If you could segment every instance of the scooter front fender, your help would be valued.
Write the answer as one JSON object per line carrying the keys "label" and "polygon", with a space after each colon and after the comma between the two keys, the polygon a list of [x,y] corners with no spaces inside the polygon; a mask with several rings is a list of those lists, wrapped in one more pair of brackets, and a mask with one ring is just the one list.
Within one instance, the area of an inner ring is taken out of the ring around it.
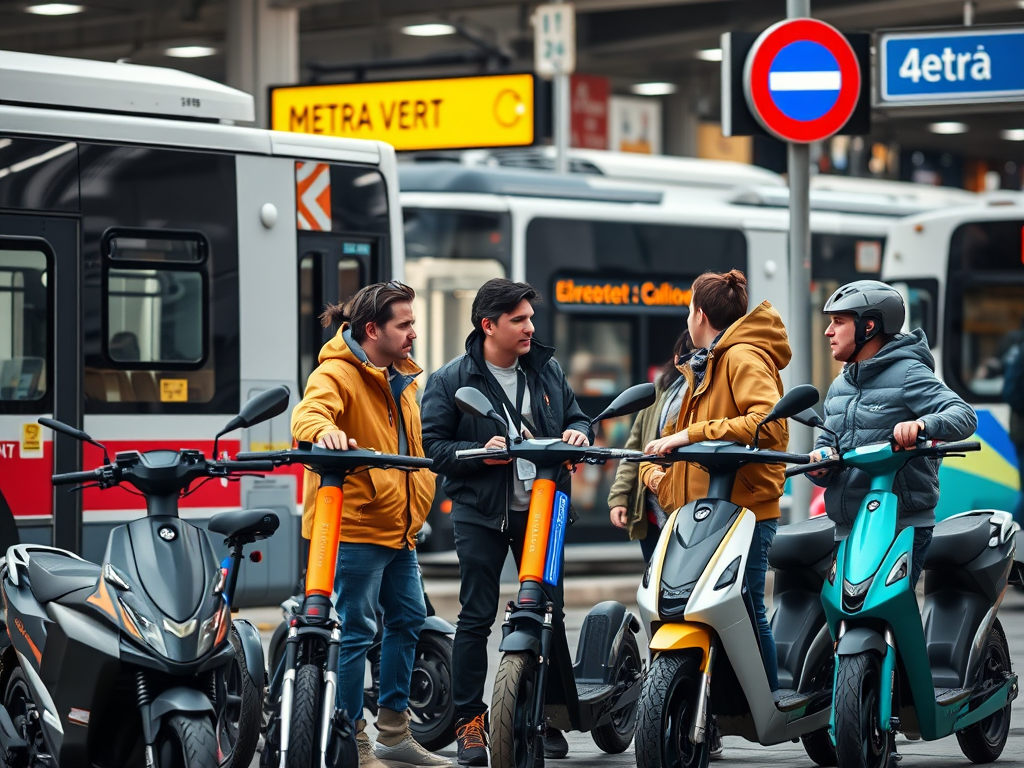
{"label": "scooter front fender", "polygon": [[420,632],[434,632],[446,635],[453,635],[456,631],[456,626],[443,618],[435,615],[431,615],[426,618]]}
{"label": "scooter front fender", "polygon": [[502,639],[498,650],[503,653],[512,652],[520,652],[527,651],[539,657],[541,650],[541,643],[540,639],[528,631],[522,630],[518,630],[512,632]]}
{"label": "scooter front fender", "polygon": [[240,619],[233,622],[233,626],[238,635],[243,653],[247,672],[257,689],[262,689],[265,684],[265,666],[262,642],[258,630],[248,620]]}
{"label": "scooter front fender", "polygon": [[193,688],[181,687],[174,687],[159,694],[151,703],[149,709],[149,715],[153,736],[158,733],[162,719],[169,714],[176,712],[189,712],[194,713],[213,712],[214,708],[208,697],[203,693]]}
{"label": "scooter front fender", "polygon": [[865,627],[855,627],[844,633],[837,644],[836,656],[850,656],[869,651],[875,652],[882,656],[886,653],[887,646],[884,637],[875,630]]}
{"label": "scooter front fender", "polygon": [[703,625],[684,623],[663,624],[656,632],[649,645],[652,653],[690,649],[701,650],[701,666],[702,672],[706,665],[711,642],[711,630]]}

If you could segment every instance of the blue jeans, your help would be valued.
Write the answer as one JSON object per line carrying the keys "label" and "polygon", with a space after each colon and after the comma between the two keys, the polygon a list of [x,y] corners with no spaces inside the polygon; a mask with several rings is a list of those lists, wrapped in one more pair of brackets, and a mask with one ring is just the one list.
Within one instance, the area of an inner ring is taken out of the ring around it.
{"label": "blue jeans", "polygon": [[1015,445],[1018,464],[1019,478],[1019,487],[1020,491],[1017,504],[1013,514],[1014,520],[1019,524],[1024,526],[1024,444]]}
{"label": "blue jeans", "polygon": [[770,688],[774,693],[779,687],[776,645],[766,613],[764,598],[768,563],[768,555],[778,527],[778,519],[760,521],[756,523],[747,562],[744,578],[752,605],[755,622],[759,637],[762,657]]}
{"label": "blue jeans", "polygon": [[336,606],[342,626],[336,706],[345,709],[353,721],[362,719],[366,654],[373,642],[377,627],[377,605],[382,609],[384,629],[381,650],[379,705],[400,712],[407,710],[415,650],[426,613],[420,576],[415,550],[396,549],[370,544],[342,542],[340,546],[335,587],[338,597]]}
{"label": "blue jeans", "polygon": [[932,540],[933,534],[933,527],[919,527],[914,530],[913,550],[912,555],[911,582],[910,581],[911,590],[915,588],[923,570],[925,557]]}

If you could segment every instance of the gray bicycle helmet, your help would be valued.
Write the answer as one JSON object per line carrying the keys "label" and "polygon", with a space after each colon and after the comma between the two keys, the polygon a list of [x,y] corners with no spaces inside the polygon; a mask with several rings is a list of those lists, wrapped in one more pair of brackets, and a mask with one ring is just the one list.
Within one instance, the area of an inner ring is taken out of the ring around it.
{"label": "gray bicycle helmet", "polygon": [[[886,283],[874,280],[859,280],[847,284],[836,290],[826,303],[823,309],[824,314],[851,314],[856,317],[855,330],[856,354],[864,344],[880,332],[890,336],[901,332],[906,316],[905,302],[901,294]],[[876,320],[875,328],[868,334],[866,327],[868,319]]]}

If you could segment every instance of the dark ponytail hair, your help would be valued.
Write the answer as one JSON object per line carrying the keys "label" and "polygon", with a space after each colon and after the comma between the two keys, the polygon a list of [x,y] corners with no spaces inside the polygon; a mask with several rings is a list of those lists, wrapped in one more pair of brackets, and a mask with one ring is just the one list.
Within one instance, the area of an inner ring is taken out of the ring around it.
{"label": "dark ponytail hair", "polygon": [[720,331],[724,330],[746,314],[748,300],[746,276],[740,271],[733,269],[725,273],[706,272],[695,279],[692,288],[691,311],[698,309],[702,310],[713,328]]}
{"label": "dark ponytail hair", "polygon": [[666,388],[670,386],[682,375],[678,367],[689,355],[692,351],[692,342],[688,328],[685,326],[673,345],[673,356],[667,360],[658,371],[656,378],[661,388]]}
{"label": "dark ponytail hair", "polygon": [[352,336],[357,343],[362,344],[366,338],[366,327],[370,322],[381,328],[394,317],[393,305],[398,302],[412,302],[415,297],[415,292],[412,288],[397,281],[372,284],[361,289],[348,302],[327,305],[319,318],[323,327],[327,328],[345,322],[349,322]]}

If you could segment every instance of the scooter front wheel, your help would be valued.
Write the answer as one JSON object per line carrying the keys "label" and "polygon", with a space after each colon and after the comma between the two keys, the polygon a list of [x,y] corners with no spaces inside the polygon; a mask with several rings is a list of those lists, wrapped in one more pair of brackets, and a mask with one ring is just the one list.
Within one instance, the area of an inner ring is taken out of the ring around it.
{"label": "scooter front wheel", "polygon": [[[632,741],[636,727],[637,717],[637,705],[635,701],[611,712],[611,721],[592,730],[592,737],[596,745],[605,753],[616,754],[624,752]],[[615,661],[616,676],[615,686],[625,685],[642,675],[642,664],[635,636],[632,631],[627,631]]]}
{"label": "scooter front wheel", "polygon": [[661,653],[654,661],[644,681],[638,708],[635,744],[638,768],[707,768],[710,756],[710,745],[708,739],[697,745],[689,739],[697,709],[697,700],[700,689],[700,670],[697,658],[691,653]]}
{"label": "scooter front wheel", "polygon": [[233,659],[225,668],[223,684],[218,686],[218,693],[224,695],[216,729],[216,734],[221,757],[220,764],[222,768],[248,768],[255,753],[262,722],[263,691],[257,687],[249,673],[240,637],[236,628],[232,626],[228,638],[233,651]]}
{"label": "scooter front wheel", "polygon": [[888,768],[894,745],[894,733],[882,729],[879,717],[879,701],[881,686],[881,658],[873,653],[863,653],[850,656],[840,656],[838,660],[837,683],[834,696],[836,753],[839,768]]}
{"label": "scooter front wheel", "polygon": [[[1011,705],[1007,704],[1004,708],[982,720],[956,733],[957,740],[964,755],[974,763],[981,764],[993,762],[1000,756],[1005,746],[1010,728]],[[981,672],[983,686],[1001,686],[1005,679],[1004,674],[1011,670],[1010,656],[1007,642],[1000,623],[997,619],[987,638]]]}
{"label": "scooter front wheel", "polygon": [[495,681],[490,714],[490,736],[491,768],[533,768],[536,759],[543,751],[542,739],[537,735],[537,725],[534,721],[534,699],[537,680],[537,664],[534,655],[525,652],[505,653],[500,663]]}
{"label": "scooter front wheel", "polygon": [[215,768],[219,765],[217,743],[213,726],[207,717],[192,714],[176,713],[168,718],[161,729],[156,745],[157,764],[163,768]]}
{"label": "scooter front wheel", "polygon": [[287,755],[287,768],[312,768],[319,763],[319,748],[320,738],[318,713],[320,708],[322,670],[318,666],[311,664],[306,664],[299,667],[296,677],[289,731],[289,747]]}

